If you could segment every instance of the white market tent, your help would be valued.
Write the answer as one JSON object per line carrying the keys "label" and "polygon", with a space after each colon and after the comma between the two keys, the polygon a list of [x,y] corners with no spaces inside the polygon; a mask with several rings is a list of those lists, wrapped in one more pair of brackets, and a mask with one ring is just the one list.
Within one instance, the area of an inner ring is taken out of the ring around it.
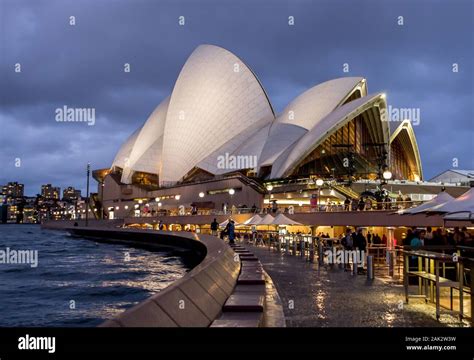
{"label": "white market tent", "polygon": [[268,214],[264,216],[258,224],[259,225],[271,225],[273,224],[273,220],[275,219],[272,215]]}
{"label": "white market tent", "polygon": [[272,225],[278,225],[282,226],[289,225],[302,225],[302,224],[287,217],[283,214],[278,214],[274,219],[272,223]]}
{"label": "white market tent", "polygon": [[[225,228],[231,219],[228,219],[223,222],[219,224],[220,227],[224,227]],[[238,223],[234,221],[234,225],[236,226],[240,225]]]}
{"label": "white market tent", "polygon": [[471,219],[474,213],[474,187],[469,190],[457,198],[444,204],[435,207],[429,210],[431,211],[449,213],[445,218],[446,220],[458,218],[461,219]]}
{"label": "white market tent", "polygon": [[415,214],[430,211],[432,211],[432,208],[442,205],[450,201],[454,200],[454,198],[446,192],[444,191],[438,194],[431,200],[420,205],[416,207],[400,211],[399,213],[402,214]]}
{"label": "white market tent", "polygon": [[262,217],[259,215],[257,214],[253,216],[245,221],[242,225],[257,225],[262,221]]}

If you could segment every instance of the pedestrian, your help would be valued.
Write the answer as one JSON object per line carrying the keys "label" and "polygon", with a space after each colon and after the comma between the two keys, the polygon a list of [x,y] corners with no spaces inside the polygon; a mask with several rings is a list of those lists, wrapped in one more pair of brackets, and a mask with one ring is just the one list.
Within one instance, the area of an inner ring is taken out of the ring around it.
{"label": "pedestrian", "polygon": [[414,235],[412,230],[410,229],[408,229],[405,238],[403,240],[403,245],[406,246],[411,246],[411,240],[413,239]]}
{"label": "pedestrian", "polygon": [[365,237],[363,234],[362,229],[358,229],[358,231],[356,237],[355,246],[358,251],[358,257],[357,270],[358,274],[362,274],[364,272],[362,259],[364,259],[367,245],[367,242]]}
{"label": "pedestrian", "polygon": [[230,220],[228,224],[228,231],[227,231],[229,239],[229,243],[231,244],[235,244],[235,224],[233,220]]}
{"label": "pedestrian", "polygon": [[217,236],[218,229],[219,225],[215,217],[214,219],[210,226],[211,228],[211,233],[213,236]]}
{"label": "pedestrian", "polygon": [[358,205],[358,200],[354,198],[352,201],[351,206],[351,210],[353,211],[357,211]]}
{"label": "pedestrian", "polygon": [[371,210],[372,206],[372,203],[369,197],[366,197],[365,204],[365,210]]}
{"label": "pedestrian", "polygon": [[[351,230],[348,228],[343,238],[342,239],[341,244],[344,248],[345,251],[351,251],[353,248],[353,239],[351,234]],[[344,261],[344,271],[348,271],[350,267],[350,266],[349,262],[346,262]],[[345,255],[344,257],[344,260],[346,259]]]}
{"label": "pedestrian", "polygon": [[432,229],[431,225],[430,227],[429,225],[426,230],[425,239],[428,240],[428,243],[430,242],[429,240],[432,240],[434,235]]}
{"label": "pedestrian", "polygon": [[277,202],[274,200],[272,203],[272,212],[275,213],[276,213],[278,209]]}
{"label": "pedestrian", "polygon": [[252,224],[254,225],[251,225],[252,240],[255,245],[257,245],[257,229],[256,225]]}
{"label": "pedestrian", "polygon": [[347,197],[344,202],[344,210],[346,211],[350,211],[350,207],[351,203],[350,199]]}
{"label": "pedestrian", "polygon": [[417,232],[416,231],[413,235],[412,240],[411,238],[410,246],[415,249],[420,247],[424,245],[419,237],[419,233]]}

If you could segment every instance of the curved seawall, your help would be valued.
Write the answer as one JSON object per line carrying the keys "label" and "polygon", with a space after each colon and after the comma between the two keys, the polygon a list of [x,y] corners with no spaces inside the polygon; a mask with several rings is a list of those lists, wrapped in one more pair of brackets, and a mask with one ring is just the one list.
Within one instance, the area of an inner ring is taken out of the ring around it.
{"label": "curved seawall", "polygon": [[[169,247],[190,250],[195,254],[199,263],[186,275],[163,290],[114,318],[106,321],[100,326],[113,327],[207,327],[218,317],[227,299],[232,293],[237,281],[240,271],[240,261],[231,248],[218,238],[214,236],[180,232],[153,231],[130,229],[117,229],[97,227],[72,227],[68,226],[62,228],[74,235],[89,238],[103,242],[116,242],[144,247],[157,248]],[[62,227],[54,226],[57,230]]]}

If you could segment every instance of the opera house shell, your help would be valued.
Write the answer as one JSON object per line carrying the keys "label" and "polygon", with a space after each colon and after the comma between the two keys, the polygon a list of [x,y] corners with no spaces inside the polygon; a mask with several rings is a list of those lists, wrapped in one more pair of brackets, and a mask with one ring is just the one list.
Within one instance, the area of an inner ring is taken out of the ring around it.
{"label": "opera house shell", "polygon": [[[388,120],[382,116],[387,107],[384,93],[368,94],[366,79],[359,77],[344,77],[324,82],[309,89],[290,102],[280,114],[276,114],[262,85],[249,67],[239,58],[225,49],[211,45],[201,45],[194,50],[181,70],[171,94],[159,104],[142,126],[131,135],[120,148],[112,164],[112,171],[119,174],[122,184],[133,184],[145,178],[162,186],[221,176],[238,171],[265,180],[312,175],[342,177],[349,175],[369,178],[377,176],[383,167],[389,167],[395,178],[413,180],[422,179],[421,161],[413,129],[409,120],[398,123],[391,132]],[[223,166],[218,162],[224,157],[236,159],[255,158],[250,167],[244,161],[232,167]]]}

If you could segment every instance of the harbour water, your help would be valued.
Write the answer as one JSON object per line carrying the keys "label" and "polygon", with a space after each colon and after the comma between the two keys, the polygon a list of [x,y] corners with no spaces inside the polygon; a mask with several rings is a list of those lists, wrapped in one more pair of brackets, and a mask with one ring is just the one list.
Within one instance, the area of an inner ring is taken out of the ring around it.
{"label": "harbour water", "polygon": [[[189,271],[189,267],[177,253],[165,252],[153,252],[121,245],[99,243],[89,240],[73,237],[65,232],[40,229],[39,225],[0,225],[0,327],[21,326],[64,326],[69,327],[96,326],[106,319],[111,318],[137,303],[158,292]],[[30,258],[24,252],[14,260],[21,250],[29,250]],[[32,261],[37,252],[37,267]]]}

